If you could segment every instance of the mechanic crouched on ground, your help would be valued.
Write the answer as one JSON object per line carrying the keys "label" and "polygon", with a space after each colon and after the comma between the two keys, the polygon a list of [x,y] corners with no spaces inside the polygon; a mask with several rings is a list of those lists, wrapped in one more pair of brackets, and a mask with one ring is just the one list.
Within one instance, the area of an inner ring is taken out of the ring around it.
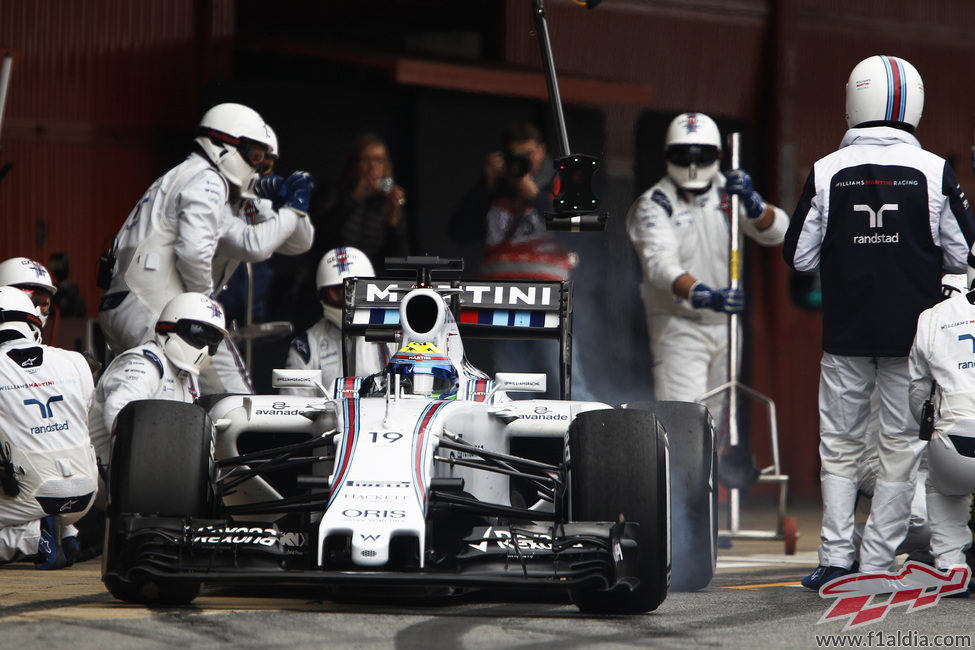
{"label": "mechanic crouched on ground", "polygon": [[97,487],[97,465],[86,422],[93,391],[93,380],[90,367],[81,354],[40,344],[41,320],[37,309],[25,293],[13,287],[0,287],[0,436],[2,492],[0,496],[0,563],[30,557],[38,569],[57,569],[72,565],[79,554],[77,532],[73,525],[91,508]]}
{"label": "mechanic crouched on ground", "polygon": [[[921,313],[909,359],[911,412],[921,425],[921,438],[930,440],[927,447],[928,472],[926,482],[927,513],[931,539],[931,550],[937,569],[948,570],[967,567],[965,552],[972,544],[972,532],[968,527],[971,496],[975,489],[975,371],[972,362],[975,358],[975,290],[952,297]],[[930,418],[925,431],[925,416]]]}
{"label": "mechanic crouched on ground", "polygon": [[[116,418],[125,405],[137,400],[156,399],[193,403],[199,396],[199,373],[209,365],[227,334],[223,309],[218,303],[200,293],[189,292],[178,295],[165,304],[156,323],[154,338],[115,357],[99,378],[88,419],[91,440],[100,466],[108,470]],[[96,556],[101,552],[108,486],[102,481],[94,508],[80,524],[81,560]]]}

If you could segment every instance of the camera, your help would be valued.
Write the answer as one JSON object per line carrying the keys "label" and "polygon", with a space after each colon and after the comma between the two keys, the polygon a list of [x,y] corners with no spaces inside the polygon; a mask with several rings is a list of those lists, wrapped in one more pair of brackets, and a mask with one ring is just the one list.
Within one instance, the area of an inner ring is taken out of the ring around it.
{"label": "camera", "polygon": [[531,170],[531,161],[527,155],[512,151],[506,151],[504,155],[504,159],[506,170],[506,175],[508,178],[517,179],[527,175]]}

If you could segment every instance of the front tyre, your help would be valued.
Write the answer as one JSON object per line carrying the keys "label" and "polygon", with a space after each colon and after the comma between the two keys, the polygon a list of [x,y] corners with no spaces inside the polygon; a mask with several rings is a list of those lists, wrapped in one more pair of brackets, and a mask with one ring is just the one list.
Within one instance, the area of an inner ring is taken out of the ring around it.
{"label": "front tyre", "polygon": [[116,420],[115,436],[109,473],[109,497],[107,535],[102,581],[113,596],[126,602],[145,604],[176,605],[189,603],[200,594],[200,582],[176,582],[149,576],[133,578],[129,572],[131,557],[138,555],[129,545],[124,529],[125,517],[131,515],[153,515],[167,517],[206,517],[211,515],[214,507],[212,482],[214,430],[206,410],[196,405],[166,400],[140,400],[131,403],[121,410]]}
{"label": "front tyre", "polygon": [[663,429],[652,412],[637,410],[599,410],[580,413],[569,427],[569,463],[571,519],[575,521],[634,522],[639,524],[637,544],[639,585],[633,591],[623,586],[609,590],[588,586],[578,587],[571,591],[572,601],[585,613],[636,614],[655,610],[667,596],[670,579],[669,472],[667,440]]}

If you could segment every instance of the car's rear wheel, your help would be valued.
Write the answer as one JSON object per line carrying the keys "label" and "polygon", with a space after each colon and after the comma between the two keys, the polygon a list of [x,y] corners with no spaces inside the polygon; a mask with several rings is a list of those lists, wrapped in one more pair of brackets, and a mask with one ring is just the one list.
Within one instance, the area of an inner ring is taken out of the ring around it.
{"label": "car's rear wheel", "polygon": [[718,494],[714,478],[717,465],[717,453],[713,423],[707,408],[695,402],[660,401],[631,404],[627,407],[652,411],[667,433],[671,467],[671,506],[672,556],[671,591],[695,591],[706,587],[713,577],[716,566],[718,529]]}
{"label": "car's rear wheel", "polygon": [[140,400],[129,404],[118,414],[109,475],[108,533],[103,581],[114,597],[127,602],[150,604],[186,604],[200,594],[200,582],[169,581],[149,576],[128,577],[126,538],[122,530],[122,520],[125,515],[146,515],[188,517],[207,517],[213,513],[213,428],[206,411],[199,406],[166,400]]}
{"label": "car's rear wheel", "polygon": [[571,595],[573,601],[583,612],[629,614],[642,613],[656,609],[666,598],[670,576],[670,532],[668,524],[669,504],[667,442],[662,428],[651,412],[638,410],[601,410],[580,413],[569,427],[569,451],[571,516],[574,521],[638,522],[638,586],[632,590],[624,586],[608,590],[589,585],[573,589]]}

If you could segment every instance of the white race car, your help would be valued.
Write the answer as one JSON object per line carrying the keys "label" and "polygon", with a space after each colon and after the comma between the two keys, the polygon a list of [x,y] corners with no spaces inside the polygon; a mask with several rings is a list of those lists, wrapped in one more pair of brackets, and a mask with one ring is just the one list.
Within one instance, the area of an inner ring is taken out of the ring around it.
{"label": "white race car", "polygon": [[[346,280],[345,336],[397,341],[402,351],[379,376],[342,378],[327,388],[316,371],[275,371],[275,385],[315,387],[320,396],[216,395],[197,405],[151,400],[130,403],[118,417],[111,466],[103,581],[114,596],[128,602],[188,603],[200,593],[202,583],[312,583],[327,589],[357,589],[371,585],[464,588],[491,587],[566,591],[585,612],[638,613],[654,610],[664,601],[671,583],[671,539],[680,540],[674,566],[674,585],[685,590],[704,587],[714,573],[716,541],[713,429],[707,411],[695,403],[651,403],[642,408],[615,408],[601,402],[509,398],[508,393],[545,391],[545,374],[499,373],[491,379],[466,362],[460,336],[559,339],[562,394],[568,398],[571,349],[570,287],[568,282],[476,282],[433,277],[459,274],[460,261],[407,257],[387,264],[411,270],[416,278]],[[447,386],[437,368],[455,369]]]}

